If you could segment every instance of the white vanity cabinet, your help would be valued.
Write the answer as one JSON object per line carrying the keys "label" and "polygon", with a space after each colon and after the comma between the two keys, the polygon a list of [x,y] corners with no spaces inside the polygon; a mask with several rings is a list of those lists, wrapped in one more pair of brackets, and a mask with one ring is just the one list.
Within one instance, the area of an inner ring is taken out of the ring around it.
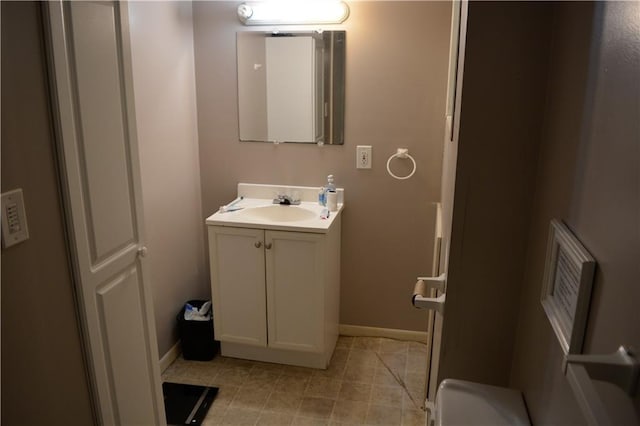
{"label": "white vanity cabinet", "polygon": [[227,356],[320,368],[326,368],[332,354],[338,335],[340,255],[340,217],[336,217],[330,228],[320,233],[212,225],[208,226],[209,248],[215,335],[221,342],[222,355]]}
{"label": "white vanity cabinet", "polygon": [[266,324],[265,271],[264,230],[209,226],[209,248],[212,291],[212,300],[214,312],[214,328],[216,339],[226,342],[263,346],[267,345]]}

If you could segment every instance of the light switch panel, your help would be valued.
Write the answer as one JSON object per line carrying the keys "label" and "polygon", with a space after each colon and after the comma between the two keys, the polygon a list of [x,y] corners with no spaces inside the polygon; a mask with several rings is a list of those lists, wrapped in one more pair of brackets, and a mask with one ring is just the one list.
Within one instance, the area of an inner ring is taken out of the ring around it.
{"label": "light switch panel", "polygon": [[1,199],[1,205],[2,239],[3,247],[7,248],[23,241],[29,238],[26,216],[24,206],[22,189],[17,189],[2,194]]}

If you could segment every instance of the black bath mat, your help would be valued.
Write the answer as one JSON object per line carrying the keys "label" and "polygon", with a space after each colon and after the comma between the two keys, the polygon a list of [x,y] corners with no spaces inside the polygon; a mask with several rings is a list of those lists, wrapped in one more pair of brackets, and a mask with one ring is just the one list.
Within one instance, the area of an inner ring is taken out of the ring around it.
{"label": "black bath mat", "polygon": [[163,382],[163,392],[166,416],[167,425],[200,425],[205,417],[219,389],[216,387],[211,387]]}

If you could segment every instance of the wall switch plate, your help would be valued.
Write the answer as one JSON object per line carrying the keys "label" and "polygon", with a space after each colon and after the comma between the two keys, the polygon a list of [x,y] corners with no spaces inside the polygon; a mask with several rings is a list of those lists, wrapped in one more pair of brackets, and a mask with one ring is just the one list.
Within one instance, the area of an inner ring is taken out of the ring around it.
{"label": "wall switch plate", "polygon": [[357,148],[357,169],[370,169],[372,162],[372,146],[368,146],[358,145]]}
{"label": "wall switch plate", "polygon": [[29,238],[26,216],[24,206],[22,189],[18,189],[1,194],[1,211],[2,239],[3,247],[7,248],[23,241]]}

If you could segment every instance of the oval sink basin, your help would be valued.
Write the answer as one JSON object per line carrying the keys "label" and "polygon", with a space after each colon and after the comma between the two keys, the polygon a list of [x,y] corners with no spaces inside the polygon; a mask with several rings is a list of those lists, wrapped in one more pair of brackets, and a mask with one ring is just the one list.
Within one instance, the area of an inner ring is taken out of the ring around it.
{"label": "oval sink basin", "polygon": [[262,220],[274,222],[289,222],[307,220],[315,218],[317,214],[312,211],[299,207],[293,206],[271,205],[271,206],[248,208],[242,211],[242,216],[255,220]]}

